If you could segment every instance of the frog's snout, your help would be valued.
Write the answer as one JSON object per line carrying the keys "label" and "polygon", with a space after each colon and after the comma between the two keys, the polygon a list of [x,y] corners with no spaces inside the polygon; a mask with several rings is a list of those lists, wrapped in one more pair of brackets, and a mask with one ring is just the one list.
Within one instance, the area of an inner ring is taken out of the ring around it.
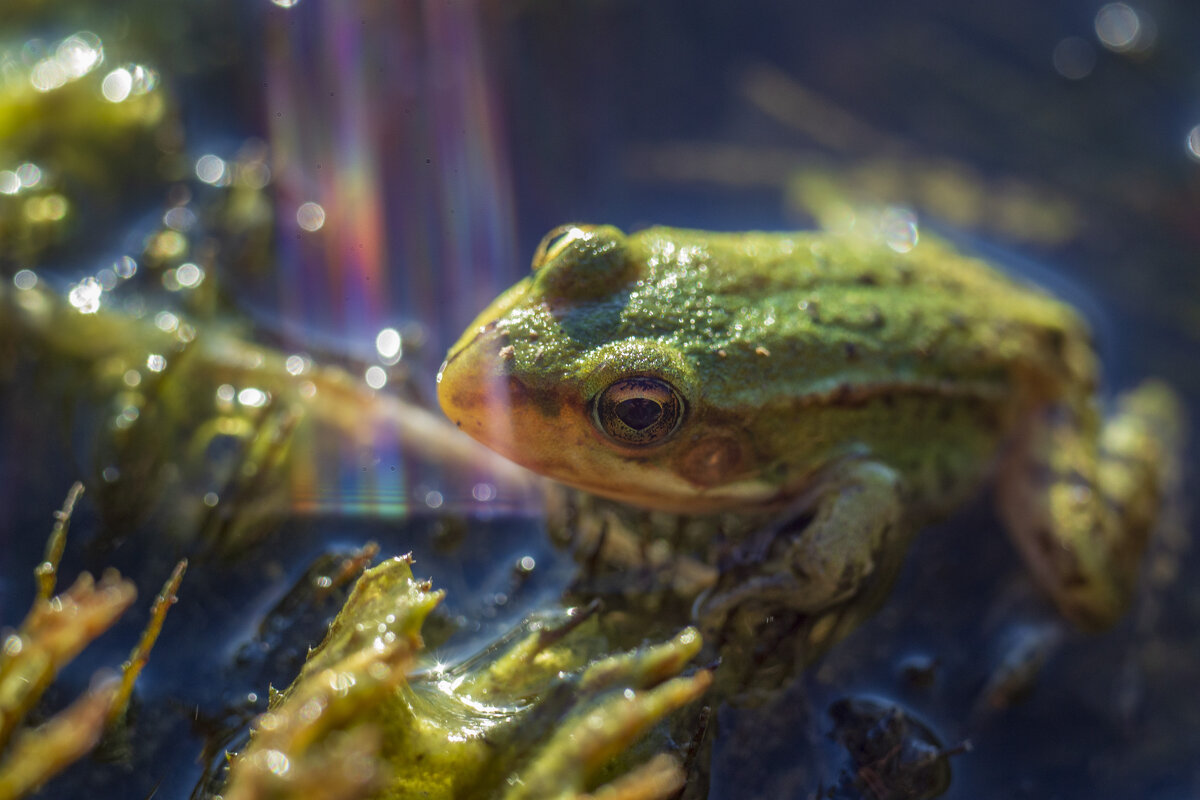
{"label": "frog's snout", "polygon": [[460,342],[450,351],[437,376],[438,401],[445,415],[462,430],[489,447],[505,452],[504,444],[512,439],[511,386],[512,378],[507,367],[507,358],[512,357],[506,335],[493,324],[480,327],[472,338]]}

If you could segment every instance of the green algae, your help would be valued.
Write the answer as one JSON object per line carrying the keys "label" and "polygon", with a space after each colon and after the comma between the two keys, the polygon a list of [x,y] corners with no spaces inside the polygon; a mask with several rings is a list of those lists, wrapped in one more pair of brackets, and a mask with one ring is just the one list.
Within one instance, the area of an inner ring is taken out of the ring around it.
{"label": "green algae", "polygon": [[[444,595],[412,576],[410,557],[397,557],[365,571],[323,641],[310,655],[293,685],[273,697],[271,708],[256,724],[249,746],[233,760],[225,798],[309,797],[315,779],[325,796],[397,798],[561,798],[581,796],[600,773],[651,792],[645,797],[665,797],[679,787],[683,776],[674,761],[638,762],[634,745],[666,718],[696,700],[712,682],[707,670],[681,674],[702,645],[697,631],[686,628],[668,642],[605,655],[593,610],[576,609],[532,618],[477,655],[456,664],[439,664],[422,655],[421,625]],[[326,772],[334,757],[347,758],[347,747],[373,778],[353,785],[339,772]],[[671,748],[661,729],[652,748],[665,751]]]}

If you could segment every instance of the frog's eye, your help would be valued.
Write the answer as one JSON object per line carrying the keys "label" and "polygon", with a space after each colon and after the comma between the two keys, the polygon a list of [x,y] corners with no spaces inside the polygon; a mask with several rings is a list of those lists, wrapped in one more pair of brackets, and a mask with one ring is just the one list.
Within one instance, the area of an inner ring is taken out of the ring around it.
{"label": "frog's eye", "polygon": [[593,415],[596,426],[609,437],[620,444],[638,446],[659,443],[671,435],[678,428],[683,417],[684,403],[677,390],[670,384],[658,378],[646,376],[633,376],[616,381],[601,392],[594,402]]}
{"label": "frog's eye", "polygon": [[557,227],[545,235],[535,250],[532,260],[532,270],[536,271],[542,266],[555,258],[568,246],[577,239],[584,237],[593,226],[569,223]]}

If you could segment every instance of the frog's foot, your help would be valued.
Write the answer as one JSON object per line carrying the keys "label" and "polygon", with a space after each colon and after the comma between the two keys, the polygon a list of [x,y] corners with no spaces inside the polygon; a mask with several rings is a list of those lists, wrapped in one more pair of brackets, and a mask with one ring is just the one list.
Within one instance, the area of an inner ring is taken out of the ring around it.
{"label": "frog's foot", "polygon": [[[889,551],[901,549],[906,538],[897,474],[886,465],[864,460],[847,460],[825,472],[804,499],[748,539],[730,564],[723,565],[717,585],[699,599],[694,613],[707,631],[725,630],[725,639],[738,634],[729,630],[731,623],[768,617],[777,612],[796,612],[813,619],[834,607],[855,601],[868,583],[874,584]],[[735,613],[749,609],[751,614]]]}
{"label": "frog's foot", "polygon": [[1114,623],[1129,603],[1144,549],[1162,504],[1178,474],[1178,452],[1183,436],[1182,408],[1176,395],[1162,383],[1148,382],[1118,397],[1116,412],[1100,425],[1091,406],[1069,407],[1051,407],[1015,449],[999,481],[999,499],[1003,516],[1034,576],[1066,617],[1085,629],[1099,629]]}

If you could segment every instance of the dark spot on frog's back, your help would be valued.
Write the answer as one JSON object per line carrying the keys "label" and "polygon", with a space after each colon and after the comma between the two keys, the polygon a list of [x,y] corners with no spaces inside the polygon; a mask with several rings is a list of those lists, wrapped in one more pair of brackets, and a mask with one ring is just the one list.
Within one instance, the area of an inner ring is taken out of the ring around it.
{"label": "dark spot on frog's back", "polygon": [[1066,341],[1066,337],[1064,331],[1059,328],[1044,328],[1041,333],[1042,340],[1047,349],[1052,353],[1054,357],[1061,360],[1064,356]]}
{"label": "dark spot on frog's back", "polygon": [[830,406],[845,409],[860,408],[866,405],[875,398],[867,392],[858,392],[852,383],[841,383],[829,393],[828,402]]}

